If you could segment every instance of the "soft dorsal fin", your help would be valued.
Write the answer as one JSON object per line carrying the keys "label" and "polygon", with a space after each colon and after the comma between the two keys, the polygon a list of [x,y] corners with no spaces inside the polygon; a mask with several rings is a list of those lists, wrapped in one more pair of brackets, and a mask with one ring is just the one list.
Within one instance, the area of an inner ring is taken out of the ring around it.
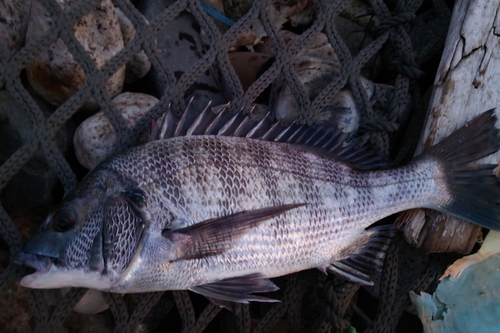
{"label": "soft dorsal fin", "polygon": [[209,103],[201,112],[194,109],[191,99],[180,120],[176,118],[169,107],[165,113],[157,120],[153,121],[148,137],[148,141],[163,139],[180,136],[199,135],[214,135],[242,137],[267,141],[282,142],[303,146],[317,153],[351,165],[359,169],[370,169],[379,168],[385,165],[373,152],[365,147],[360,147],[359,140],[349,140],[349,133],[344,133],[340,130],[330,125],[300,125],[294,123],[286,127],[281,125],[280,121],[273,120],[269,114],[259,121],[252,119],[251,112],[247,114],[241,111],[233,115],[229,114],[229,104],[220,107],[218,113],[211,110]]}
{"label": "soft dorsal fin", "polygon": [[172,261],[184,259],[185,260],[202,258],[219,254],[231,249],[235,241],[245,234],[249,229],[254,227],[265,221],[270,219],[287,211],[305,205],[303,204],[289,204],[277,206],[267,207],[259,209],[244,211],[214,219],[210,219],[184,228],[172,230],[163,230],[162,235],[171,245],[172,250],[168,259]]}
{"label": "soft dorsal fin", "polygon": [[[384,225],[372,228],[366,231],[365,235],[355,243],[351,244],[345,252],[349,253],[348,257],[336,261],[326,268],[326,270],[337,274],[353,282],[365,285],[373,285],[371,278],[372,274],[382,269],[387,251],[393,239],[398,234],[398,229],[393,225]],[[356,249],[353,251],[350,249]]]}

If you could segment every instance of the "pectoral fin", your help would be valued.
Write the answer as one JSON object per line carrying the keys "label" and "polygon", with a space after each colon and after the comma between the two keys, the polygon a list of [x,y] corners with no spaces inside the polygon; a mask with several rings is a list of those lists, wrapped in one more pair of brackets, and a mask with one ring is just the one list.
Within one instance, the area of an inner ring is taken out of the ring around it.
{"label": "pectoral fin", "polygon": [[257,226],[261,223],[287,211],[305,205],[303,204],[288,204],[240,212],[214,219],[207,220],[185,228],[172,230],[164,230],[162,234],[172,247],[170,261],[179,260],[197,259],[215,255],[222,253],[230,249],[236,241],[249,230]]}
{"label": "pectoral fin", "polygon": [[269,302],[279,302],[279,301],[261,296],[253,295],[251,293],[262,293],[275,291],[279,289],[275,284],[268,279],[263,278],[262,274],[252,274],[244,276],[226,279],[214,283],[188,288],[192,291],[200,294],[206,297],[216,305],[227,308],[230,310],[234,311],[234,306],[231,305],[231,302],[242,303],[246,304],[250,301]]}
{"label": "pectoral fin", "polygon": [[343,252],[350,254],[347,257],[336,261],[326,268],[326,270],[339,275],[350,281],[366,285],[372,285],[371,276],[374,272],[380,271],[384,263],[386,253],[391,243],[392,239],[396,236],[398,231],[396,227],[392,225],[383,225],[367,230],[365,236],[351,246]]}

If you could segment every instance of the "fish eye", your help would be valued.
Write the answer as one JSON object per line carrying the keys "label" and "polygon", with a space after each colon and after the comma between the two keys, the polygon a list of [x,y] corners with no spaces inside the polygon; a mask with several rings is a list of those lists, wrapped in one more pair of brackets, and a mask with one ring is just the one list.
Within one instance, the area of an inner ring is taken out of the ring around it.
{"label": "fish eye", "polygon": [[51,226],[54,231],[61,232],[65,232],[71,229],[74,225],[76,221],[76,213],[73,209],[66,208],[56,211],[54,215],[51,222]]}

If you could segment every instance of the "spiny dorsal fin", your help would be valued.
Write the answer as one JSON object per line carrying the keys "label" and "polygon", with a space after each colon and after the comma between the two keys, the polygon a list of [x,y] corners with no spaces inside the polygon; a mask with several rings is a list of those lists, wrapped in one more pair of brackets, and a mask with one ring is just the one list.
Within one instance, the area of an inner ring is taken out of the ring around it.
{"label": "spiny dorsal fin", "polygon": [[[365,236],[361,238],[358,242],[352,244],[345,252],[349,253],[349,257],[336,261],[326,268],[329,271],[337,274],[353,282],[365,285],[372,285],[371,276],[375,271],[380,271],[384,263],[385,257],[392,240],[398,234],[398,229],[393,225],[383,225],[367,230]],[[356,249],[352,254],[351,249]]]}
{"label": "spiny dorsal fin", "polygon": [[184,259],[185,260],[202,258],[219,254],[231,249],[235,241],[245,234],[248,230],[255,227],[261,223],[285,212],[289,210],[297,208],[306,204],[288,204],[277,206],[267,207],[259,209],[244,211],[214,219],[210,219],[185,228],[172,230],[164,230],[162,233],[163,237],[171,244],[173,250],[170,253],[171,257],[168,259],[172,261]]}
{"label": "spiny dorsal fin", "polygon": [[152,127],[148,136],[148,141],[163,139],[180,136],[199,135],[214,135],[242,137],[267,141],[282,142],[303,146],[317,153],[351,165],[359,169],[373,169],[385,166],[372,151],[364,147],[359,147],[359,141],[355,140],[348,141],[349,134],[341,131],[329,125],[317,125],[313,126],[294,124],[284,127],[280,122],[271,118],[269,114],[259,121],[252,119],[251,112],[247,114],[241,111],[233,115],[229,114],[229,104],[220,107],[218,112],[211,111],[210,104],[200,112],[193,107],[191,100],[181,118],[177,119],[172,113],[169,107],[163,116],[152,123]]}

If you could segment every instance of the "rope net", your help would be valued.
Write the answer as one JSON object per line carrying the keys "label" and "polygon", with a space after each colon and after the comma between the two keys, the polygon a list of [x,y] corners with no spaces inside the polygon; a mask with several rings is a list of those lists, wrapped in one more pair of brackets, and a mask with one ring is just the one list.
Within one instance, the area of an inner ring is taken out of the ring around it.
{"label": "rope net", "polygon": [[[242,305],[234,314],[215,306],[202,297],[183,291],[125,295],[102,293],[109,310],[95,315],[81,315],[72,310],[87,290],[75,288],[65,292],[23,289],[18,282],[28,270],[10,260],[18,252],[52,207],[81,180],[87,171],[77,160],[73,140],[76,127],[99,110],[103,112],[116,138],[108,152],[112,154],[134,146],[147,130],[153,117],[158,117],[170,106],[178,117],[193,97],[193,106],[202,110],[210,100],[213,107],[229,103],[230,112],[246,111],[276,116],[284,122],[315,123],[328,122],[356,135],[387,160],[397,164],[410,158],[419,134],[425,108],[421,95],[429,88],[446,35],[451,10],[443,0],[381,0],[359,1],[331,0],[250,1],[146,0],[34,0],[26,1],[6,0],[0,6],[3,12],[0,52],[0,119],[2,147],[0,151],[0,229],[3,259],[0,280],[0,294],[4,300],[0,320],[7,330],[45,332],[145,332],[149,331],[188,332],[275,332],[288,331],[335,332],[345,330],[356,320],[358,331],[395,332],[404,310],[410,305],[408,290],[425,290],[433,284],[447,259],[432,260],[414,251],[392,248],[376,290],[368,292],[339,278],[310,270],[277,279],[279,303]],[[141,92],[158,98],[132,124],[125,115],[114,96],[124,92]],[[360,304],[368,298],[376,307],[369,315]],[[413,272],[398,272],[409,266]],[[409,126],[410,119],[417,125]]]}

